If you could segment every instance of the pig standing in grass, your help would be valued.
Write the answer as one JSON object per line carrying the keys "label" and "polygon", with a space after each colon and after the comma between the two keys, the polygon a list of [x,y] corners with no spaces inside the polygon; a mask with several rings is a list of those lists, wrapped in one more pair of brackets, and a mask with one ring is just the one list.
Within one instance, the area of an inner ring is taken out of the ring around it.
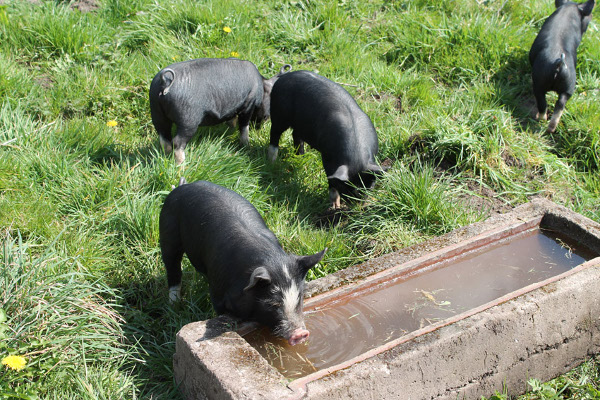
{"label": "pig standing in grass", "polygon": [[572,95],[575,89],[576,75],[577,49],[592,17],[591,13],[595,5],[595,0],[589,0],[585,3],[580,4],[565,0],[555,0],[556,9],[544,23],[530,50],[529,57],[532,70],[533,89],[537,104],[537,110],[536,119],[546,120],[547,104],[545,96],[548,91],[556,91],[559,96],[547,132],[554,132],[564,110],[566,102]]}
{"label": "pig standing in grass", "polygon": [[276,334],[286,339],[291,346],[300,343],[308,338],[309,332],[305,327],[302,313],[303,305],[304,281],[308,270],[321,260],[326,250],[310,256],[299,256],[286,253],[273,233],[268,229],[258,211],[246,200],[235,192],[210,182],[202,181],[187,184],[183,182],[167,196],[161,212],[159,225],[162,256],[166,269],[171,302],[179,297],[182,274],[181,263],[184,252],[196,269],[205,275],[209,285],[212,304],[217,314],[228,313],[244,320],[253,320],[268,326]]}
{"label": "pig standing in grass", "polygon": [[[176,63],[168,66],[157,73],[150,85],[149,97],[152,121],[159,135],[160,141],[166,153],[170,153],[174,148],[175,158],[178,165],[185,160],[184,149],[197,130],[198,126],[209,126],[232,120],[237,116],[240,132],[240,141],[244,146],[249,142],[248,135],[250,120],[259,124],[269,117],[271,88],[280,75],[291,67],[287,65],[283,66],[278,75],[270,79],[263,78],[253,63],[233,58],[227,59],[202,58]],[[176,135],[173,140],[171,130],[173,123],[177,126]]]}
{"label": "pig standing in grass", "polygon": [[272,125],[270,135],[269,157],[272,162],[276,159],[280,137],[285,130],[292,127],[294,144],[299,155],[304,153],[304,141],[320,152],[329,185],[329,197],[333,208],[340,208],[340,194],[356,196],[355,187],[372,188],[376,176],[384,171],[376,164],[375,157],[378,150],[378,140],[376,131],[370,119],[362,110],[349,93],[338,84],[309,71],[296,71],[281,76],[274,85],[271,96],[271,119]]}

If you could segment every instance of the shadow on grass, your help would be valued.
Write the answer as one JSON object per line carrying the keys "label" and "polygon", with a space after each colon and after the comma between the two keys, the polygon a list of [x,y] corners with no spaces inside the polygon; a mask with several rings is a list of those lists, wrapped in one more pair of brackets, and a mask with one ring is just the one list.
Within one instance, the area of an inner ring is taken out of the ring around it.
{"label": "shadow on grass", "polygon": [[[128,285],[119,287],[123,297],[123,307],[122,314],[125,320],[122,326],[125,334],[130,343],[134,344],[138,350],[136,356],[138,362],[134,366],[136,373],[143,385],[141,389],[144,398],[160,398],[179,399],[183,398],[173,380],[173,363],[172,358],[175,351],[175,340],[177,332],[186,324],[214,317],[210,302],[207,285],[204,278],[189,268],[185,268],[183,278],[184,294],[181,301],[172,304],[168,303],[168,294],[165,276],[159,275],[154,276],[144,279],[132,280]],[[166,392],[168,397],[163,397]]]}
{"label": "shadow on grass", "polygon": [[[153,130],[151,135],[152,143],[144,145],[140,147],[129,147],[113,142],[104,144],[100,146],[89,146],[88,156],[92,163],[97,166],[114,164],[121,165],[127,162],[131,165],[135,165],[139,163],[144,166],[150,164],[151,159],[158,154],[163,154],[163,150],[158,138],[158,134]],[[238,143],[239,139],[239,132],[237,128],[232,128],[223,123],[219,125],[204,127],[199,127],[193,138],[188,142],[188,146],[193,146],[197,145],[203,140],[207,138],[217,139],[226,137],[229,142]],[[70,147],[75,151],[79,148],[80,144],[74,142]],[[172,153],[169,157],[175,163]]]}
{"label": "shadow on grass", "polygon": [[492,77],[496,96],[501,104],[510,112],[519,125],[522,130],[537,130],[540,124],[532,118],[536,104],[532,91],[531,70],[528,58],[528,53],[524,50],[519,50],[507,56],[505,63]]}

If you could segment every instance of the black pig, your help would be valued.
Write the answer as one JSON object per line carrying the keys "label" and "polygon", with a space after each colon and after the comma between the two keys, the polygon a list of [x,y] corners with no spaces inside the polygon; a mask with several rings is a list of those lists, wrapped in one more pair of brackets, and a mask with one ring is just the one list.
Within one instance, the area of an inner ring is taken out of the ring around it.
{"label": "black pig", "polygon": [[269,157],[272,162],[277,158],[279,140],[283,132],[290,127],[294,130],[292,135],[298,154],[304,154],[304,141],[320,152],[329,185],[329,198],[334,208],[340,208],[340,195],[356,195],[354,188],[361,186],[371,189],[377,175],[383,172],[382,168],[376,164],[375,157],[378,150],[378,140],[376,131],[370,119],[362,110],[349,93],[338,84],[317,74],[307,71],[295,71],[281,76],[274,85],[271,94],[271,121],[272,125],[270,135]]}
{"label": "black pig", "polygon": [[[176,164],[181,164],[185,158],[184,149],[197,130],[198,126],[214,125],[238,118],[241,144],[247,145],[250,120],[258,124],[268,118],[271,89],[277,78],[292,67],[285,64],[276,76],[270,79],[264,79],[252,62],[233,58],[225,59],[202,58],[175,63],[159,71],[151,82],[149,96],[152,121],[159,135],[160,141],[166,153],[170,153],[174,149]],[[177,126],[176,135],[173,140],[171,130],[173,123]]]}
{"label": "black pig", "polygon": [[166,269],[170,300],[174,302],[179,296],[182,274],[181,263],[184,252],[196,269],[205,275],[209,285],[212,304],[217,314],[228,313],[244,320],[253,320],[270,327],[274,333],[288,340],[291,346],[308,339],[309,333],[305,327],[302,313],[305,276],[310,268],[320,261],[326,250],[310,256],[299,256],[286,253],[275,236],[267,227],[261,216],[251,203],[233,191],[207,181],[198,181],[177,187],[167,196],[161,212],[159,225],[162,256]]}
{"label": "black pig", "polygon": [[577,49],[592,17],[591,13],[595,5],[595,0],[589,0],[585,3],[580,4],[565,0],[555,0],[556,9],[544,23],[530,50],[529,57],[532,70],[533,90],[537,105],[536,119],[546,120],[547,104],[545,96],[548,91],[555,91],[559,96],[548,128],[548,132],[554,132],[564,110],[567,101],[574,93],[576,78]]}

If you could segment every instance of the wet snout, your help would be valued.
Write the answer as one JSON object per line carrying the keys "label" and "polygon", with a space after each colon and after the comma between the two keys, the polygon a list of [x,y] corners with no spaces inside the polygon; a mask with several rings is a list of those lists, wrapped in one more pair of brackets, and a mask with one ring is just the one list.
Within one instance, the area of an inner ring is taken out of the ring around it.
{"label": "wet snout", "polygon": [[288,340],[288,343],[292,346],[299,344],[305,341],[309,338],[310,334],[310,333],[307,329],[303,328],[297,328],[291,335]]}

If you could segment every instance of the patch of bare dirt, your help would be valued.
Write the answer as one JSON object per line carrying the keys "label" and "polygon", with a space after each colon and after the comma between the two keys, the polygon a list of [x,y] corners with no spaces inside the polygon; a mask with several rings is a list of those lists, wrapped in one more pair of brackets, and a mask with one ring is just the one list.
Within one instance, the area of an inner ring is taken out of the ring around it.
{"label": "patch of bare dirt", "polygon": [[54,84],[54,82],[50,76],[46,75],[43,75],[39,76],[34,79],[36,83],[42,87],[42,88],[47,89],[51,88]]}
{"label": "patch of bare dirt", "polygon": [[372,96],[375,100],[382,101],[386,101],[392,99],[395,101],[395,106],[394,104],[395,109],[399,111],[399,112],[403,112],[402,101],[401,97],[390,94],[389,93],[381,92],[382,93],[378,93],[372,94]]}
{"label": "patch of bare dirt", "polygon": [[513,207],[505,201],[492,190],[488,187],[481,185],[474,181],[468,181],[466,190],[460,195],[458,199],[466,208],[474,210],[484,214],[487,216],[499,213],[505,213],[513,209]]}
{"label": "patch of bare dirt", "polygon": [[81,12],[90,12],[94,11],[99,8],[98,2],[95,0],[78,0],[80,1],[75,1],[71,3],[71,8],[73,9],[77,9]]}

